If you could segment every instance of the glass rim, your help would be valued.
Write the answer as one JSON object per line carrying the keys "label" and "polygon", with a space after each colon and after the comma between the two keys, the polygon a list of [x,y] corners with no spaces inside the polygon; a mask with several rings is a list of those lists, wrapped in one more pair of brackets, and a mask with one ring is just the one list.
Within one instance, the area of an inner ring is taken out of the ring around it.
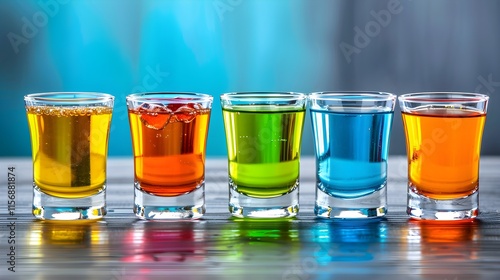
{"label": "glass rim", "polygon": [[185,103],[185,100],[179,99],[175,99],[184,97],[189,98],[193,98],[193,100],[202,101],[213,101],[213,96],[208,94],[203,93],[191,92],[177,92],[171,91],[173,92],[149,92],[135,93],[127,95],[126,98],[127,101],[168,101],[174,103],[177,101],[180,103]]}
{"label": "glass rim", "polygon": [[288,91],[242,91],[240,92],[236,91],[234,92],[229,92],[221,94],[220,97],[221,100],[245,100],[253,98],[262,99],[264,100],[269,99],[274,99],[297,100],[303,100],[307,98],[307,95],[304,93]]}
{"label": "glass rim", "polygon": [[313,92],[308,95],[308,99],[321,100],[342,100],[346,97],[363,97],[362,100],[365,101],[379,101],[392,100],[396,100],[397,95],[388,92],[376,91],[321,91],[317,92]]}
{"label": "glass rim", "polygon": [[113,101],[115,97],[111,94],[99,92],[75,92],[68,91],[64,92],[49,92],[33,93],[25,95],[24,98],[25,101],[36,102],[44,101],[53,103],[84,102],[106,102]]}
{"label": "glass rim", "polygon": [[[398,96],[399,101],[406,102],[432,103],[452,103],[475,102],[483,102],[489,100],[489,96],[485,94],[468,92],[415,92],[413,93],[408,93]],[[455,97],[448,97],[453,96]]]}

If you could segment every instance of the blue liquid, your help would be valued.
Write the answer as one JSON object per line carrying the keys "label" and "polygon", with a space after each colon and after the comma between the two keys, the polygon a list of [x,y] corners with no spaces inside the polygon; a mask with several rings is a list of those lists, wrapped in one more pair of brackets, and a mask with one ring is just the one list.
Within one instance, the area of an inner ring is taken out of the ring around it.
{"label": "blue liquid", "polygon": [[387,162],[389,143],[389,136],[392,124],[393,112],[365,113],[339,113],[311,110],[311,115],[316,146],[315,147],[317,170],[317,184],[319,189],[332,196],[344,198],[355,198],[370,194],[380,189],[386,185],[387,171]]}

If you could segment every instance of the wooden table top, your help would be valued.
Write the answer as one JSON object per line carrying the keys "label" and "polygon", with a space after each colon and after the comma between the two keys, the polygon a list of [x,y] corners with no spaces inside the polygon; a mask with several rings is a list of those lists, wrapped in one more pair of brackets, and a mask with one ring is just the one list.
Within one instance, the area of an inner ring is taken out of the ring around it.
{"label": "wooden table top", "polygon": [[[316,219],[313,213],[314,198],[315,164],[313,158],[301,158],[300,212],[297,218],[279,221],[251,221],[231,218],[228,210],[227,159],[208,158],[206,165],[206,200],[207,211],[203,219],[192,221],[149,222],[137,219],[132,211],[133,197],[133,158],[110,158],[108,162],[108,186],[107,193],[108,213],[104,219],[91,222],[48,222],[35,220],[31,214],[32,182],[31,158],[0,158],[0,279],[43,279],[273,279],[367,279],[474,279],[497,279],[500,274],[500,205],[497,201],[500,196],[500,157],[482,157],[480,173],[480,215],[474,222],[458,223],[429,223],[409,220],[405,213],[406,197],[406,161],[404,157],[392,156],[389,161],[388,196],[389,211],[387,217],[381,220],[362,222],[351,222]],[[10,216],[8,207],[7,171],[10,166],[15,166],[16,186],[15,208]]]}

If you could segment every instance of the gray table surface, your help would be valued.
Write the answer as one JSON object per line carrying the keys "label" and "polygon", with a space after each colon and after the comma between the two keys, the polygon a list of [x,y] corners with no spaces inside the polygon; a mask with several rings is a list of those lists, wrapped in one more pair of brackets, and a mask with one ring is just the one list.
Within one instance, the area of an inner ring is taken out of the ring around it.
{"label": "gray table surface", "polygon": [[[248,221],[231,218],[228,212],[227,163],[225,159],[208,158],[206,166],[206,190],[207,212],[203,219],[195,221],[148,222],[136,219],[132,211],[133,193],[133,158],[110,158],[108,162],[107,216],[100,221],[81,223],[36,221],[31,214],[31,186],[32,170],[30,158],[0,158],[0,279],[314,279],[450,279],[500,279],[500,217],[498,199],[500,195],[500,157],[482,157],[480,173],[480,216],[476,221],[464,223],[429,223],[409,220],[405,213],[406,193],[406,159],[394,156],[389,161],[388,197],[389,213],[385,219],[371,222],[344,222],[316,219],[313,213],[314,195],[314,158],[301,158],[300,212],[297,218],[283,221]],[[16,182],[16,206],[11,217],[7,208],[7,173],[10,166],[15,166]],[[14,266],[9,261],[13,251],[15,255],[14,271],[8,270]]]}

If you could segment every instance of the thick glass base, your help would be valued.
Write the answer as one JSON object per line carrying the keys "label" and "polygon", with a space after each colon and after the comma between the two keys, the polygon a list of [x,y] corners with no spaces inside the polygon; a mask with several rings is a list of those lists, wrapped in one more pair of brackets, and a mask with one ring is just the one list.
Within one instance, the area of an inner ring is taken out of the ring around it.
{"label": "thick glass base", "polygon": [[314,211],[317,217],[324,218],[353,219],[380,218],[386,215],[387,211],[387,198],[386,187],[385,184],[382,188],[368,195],[355,198],[346,198],[334,197],[329,195],[318,188],[316,190],[316,201]]}
{"label": "thick glass base", "polygon": [[39,187],[34,184],[33,191],[33,204],[32,213],[36,218],[44,220],[89,220],[102,218],[106,213],[106,205],[105,184],[102,188],[104,190],[95,195],[83,198],[63,198],[51,196],[41,191]]}
{"label": "thick glass base", "polygon": [[258,198],[247,196],[238,192],[230,186],[229,193],[229,211],[233,216],[241,218],[289,218],[294,217],[298,214],[299,208],[299,197],[298,182],[297,186],[290,192],[282,196],[271,198]]}
{"label": "thick glass base", "polygon": [[168,197],[151,195],[141,190],[139,182],[135,182],[134,195],[134,213],[140,218],[150,220],[175,219],[197,219],[202,217],[205,212],[205,197],[204,192],[205,186],[204,182],[192,192],[182,195],[172,197]]}
{"label": "thick glass base", "polygon": [[478,216],[478,193],[477,191],[470,195],[469,196],[455,199],[443,200],[438,200],[427,197],[417,193],[410,187],[408,188],[407,205],[407,214],[412,218],[424,220],[442,220],[446,221],[472,219]]}

